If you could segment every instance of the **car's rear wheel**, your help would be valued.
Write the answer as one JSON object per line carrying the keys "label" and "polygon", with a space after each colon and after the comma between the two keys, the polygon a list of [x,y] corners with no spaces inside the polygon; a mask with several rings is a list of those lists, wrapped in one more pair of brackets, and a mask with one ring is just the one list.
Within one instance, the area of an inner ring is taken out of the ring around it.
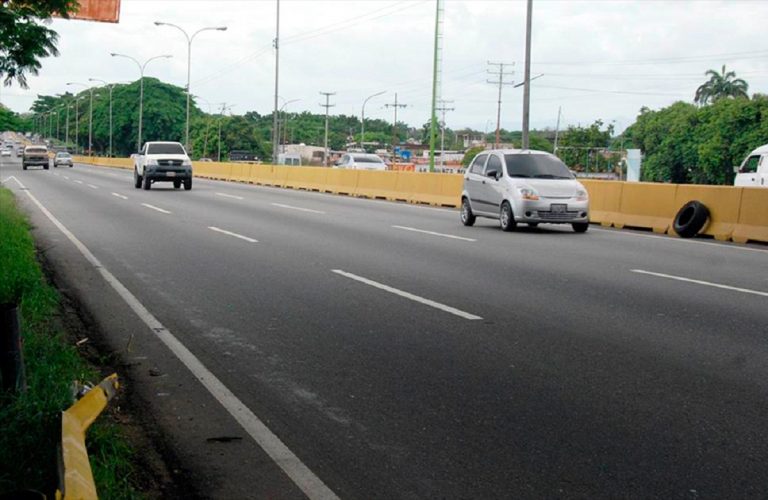
{"label": "car's rear wheel", "polygon": [[134,168],[134,187],[138,189],[141,188],[142,182],[142,177],[138,175],[138,171]]}
{"label": "car's rear wheel", "polygon": [[589,223],[585,222],[576,222],[572,223],[572,225],[573,230],[577,233],[583,233],[587,231],[589,226]]}
{"label": "car's rear wheel", "polygon": [[502,204],[500,211],[500,226],[503,231],[508,232],[515,230],[518,224],[515,222],[511,206],[506,200]]}
{"label": "car's rear wheel", "polygon": [[192,178],[190,178],[184,180],[184,189],[187,190],[191,190],[192,188]]}
{"label": "car's rear wheel", "polygon": [[461,221],[464,226],[472,226],[476,220],[476,216],[472,212],[470,203],[467,198],[463,198],[462,201],[460,216]]}
{"label": "car's rear wheel", "polygon": [[173,185],[175,189],[179,189],[181,187],[182,181],[180,180],[174,180],[173,183]]}
{"label": "car's rear wheel", "polygon": [[146,190],[150,190],[151,188],[151,180],[146,175],[144,176],[143,177],[143,189]]}

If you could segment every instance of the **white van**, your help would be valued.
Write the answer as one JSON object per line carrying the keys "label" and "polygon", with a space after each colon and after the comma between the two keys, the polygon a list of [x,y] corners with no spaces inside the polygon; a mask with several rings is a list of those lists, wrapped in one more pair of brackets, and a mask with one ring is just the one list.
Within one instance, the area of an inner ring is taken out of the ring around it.
{"label": "white van", "polygon": [[768,145],[763,145],[751,152],[744,160],[738,168],[734,185],[748,187],[768,187]]}

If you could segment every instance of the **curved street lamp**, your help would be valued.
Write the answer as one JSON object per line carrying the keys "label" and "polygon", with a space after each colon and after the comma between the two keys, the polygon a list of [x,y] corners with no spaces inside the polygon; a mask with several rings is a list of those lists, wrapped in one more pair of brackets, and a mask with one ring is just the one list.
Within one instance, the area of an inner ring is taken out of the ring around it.
{"label": "curved street lamp", "polygon": [[190,86],[191,64],[191,48],[194,38],[200,33],[204,31],[227,31],[227,26],[213,27],[207,27],[199,29],[190,36],[183,28],[174,24],[165,22],[155,21],[155,26],[169,26],[177,29],[183,33],[187,40],[188,47],[187,70],[187,82],[186,89],[187,93],[186,110],[185,141],[185,147],[188,153],[190,148],[189,135],[190,113]]}
{"label": "curved street lamp", "polygon": [[142,64],[136,59],[130,56],[118,53],[111,53],[111,57],[121,57],[126,58],[136,63],[140,71],[140,88],[139,111],[139,118],[137,142],[137,152],[141,149],[142,130],[143,110],[143,81],[144,71],[148,63],[155,59],[166,58],[171,58],[171,55],[160,55],[149,58]]}
{"label": "curved street lamp", "polygon": [[[285,101],[278,111],[278,115],[283,112],[283,109],[289,104],[296,102],[301,101],[301,99],[293,99]],[[282,126],[283,128],[283,135],[286,136],[287,122],[284,116],[282,120],[283,124]],[[280,137],[280,120],[278,120],[278,129],[277,133],[278,143],[279,145]],[[284,136],[282,152],[285,153],[285,138]]]}
{"label": "curved street lamp", "polygon": [[86,84],[78,82],[68,82],[65,84],[69,86],[74,85],[81,86],[85,88],[89,91],[90,96],[89,117],[89,135],[88,144],[89,156],[92,156],[93,143],[92,142],[92,135],[93,113],[93,88]]}
{"label": "curved street lamp", "polygon": [[116,84],[109,84],[105,81],[100,79],[93,78],[89,78],[89,81],[103,83],[109,90],[109,151],[108,155],[111,159],[113,150],[113,103],[112,99],[113,89]]}
{"label": "curved street lamp", "polygon": [[382,91],[368,97],[364,100],[362,108],[361,121],[361,136],[360,145],[363,150],[365,145],[363,145],[364,139],[365,117],[365,105],[371,98],[376,97],[382,95],[386,93],[386,91]]}

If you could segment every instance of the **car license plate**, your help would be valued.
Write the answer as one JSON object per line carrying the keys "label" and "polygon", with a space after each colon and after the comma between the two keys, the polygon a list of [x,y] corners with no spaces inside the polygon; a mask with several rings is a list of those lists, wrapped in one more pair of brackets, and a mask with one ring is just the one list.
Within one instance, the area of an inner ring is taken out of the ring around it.
{"label": "car license plate", "polygon": [[174,172],[168,172],[167,171],[166,176],[171,177],[175,177],[176,175],[176,173]]}
{"label": "car license plate", "polygon": [[567,205],[565,204],[551,204],[551,212],[560,214],[561,213],[565,213],[567,210]]}

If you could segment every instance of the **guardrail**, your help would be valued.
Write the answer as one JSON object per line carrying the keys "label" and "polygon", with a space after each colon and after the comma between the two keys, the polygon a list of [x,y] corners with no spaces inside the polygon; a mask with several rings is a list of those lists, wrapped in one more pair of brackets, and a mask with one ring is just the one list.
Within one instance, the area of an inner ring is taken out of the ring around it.
{"label": "guardrail", "polygon": [[[749,241],[768,242],[768,189],[724,186],[662,184],[580,179],[590,194],[590,222],[618,228],[628,227],[650,229],[658,233],[674,234],[671,228],[676,213],[687,201],[698,200],[707,206],[710,212],[710,220],[700,232],[720,240],[731,240],[741,243]],[[195,177],[347,195],[352,196],[448,207],[459,207],[463,176],[457,174],[424,173],[405,171],[369,171],[336,169],[320,167],[304,167],[215,162],[193,162]],[[130,158],[99,158],[77,157],[78,162],[130,169],[134,168]]]}
{"label": "guardrail", "polygon": [[96,386],[90,390],[61,415],[61,466],[60,489],[56,491],[55,499],[94,499],[98,497],[85,443],[85,434],[88,428],[100,414],[115,394],[119,386],[116,374],[112,374],[104,379]]}

